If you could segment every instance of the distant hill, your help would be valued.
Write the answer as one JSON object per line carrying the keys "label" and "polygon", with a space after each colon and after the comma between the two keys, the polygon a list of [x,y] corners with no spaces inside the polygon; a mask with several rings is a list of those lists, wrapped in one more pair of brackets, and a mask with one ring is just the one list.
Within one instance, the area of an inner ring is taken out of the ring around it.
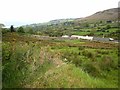
{"label": "distant hill", "polygon": [[87,17],[81,19],[83,20],[80,21],[85,21],[89,22],[96,21],[111,20],[114,21],[118,20],[118,11],[120,14],[120,10],[117,9],[119,8],[111,8],[113,9],[109,9],[102,11],[96,12],[96,13]]}
{"label": "distant hill", "polygon": [[27,25],[28,26],[34,27],[35,26],[50,25],[57,24],[58,25],[65,22],[72,22],[77,23],[81,22],[79,23],[90,22],[94,22],[105,21],[109,20],[113,21],[117,21],[118,19],[118,11],[120,14],[120,10],[117,9],[119,8],[111,8],[113,9],[109,9],[102,11],[96,12],[95,14],[82,18],[76,18],[62,19],[51,20],[51,21],[44,23],[39,23]]}
{"label": "distant hill", "polygon": [[73,21],[77,18],[71,18],[67,19],[58,19],[49,21],[50,24],[57,24],[67,22]]}
{"label": "distant hill", "polygon": [[51,20],[49,23],[53,24],[57,24],[67,22],[73,21],[74,22],[78,21],[85,22],[83,21],[87,22],[91,22],[104,21],[110,20],[113,21],[117,21],[118,19],[118,13],[120,13],[120,10],[117,10],[120,8],[111,8],[113,9],[102,10],[104,11],[99,11],[89,16],[82,18],[75,18],[65,19],[61,19]]}

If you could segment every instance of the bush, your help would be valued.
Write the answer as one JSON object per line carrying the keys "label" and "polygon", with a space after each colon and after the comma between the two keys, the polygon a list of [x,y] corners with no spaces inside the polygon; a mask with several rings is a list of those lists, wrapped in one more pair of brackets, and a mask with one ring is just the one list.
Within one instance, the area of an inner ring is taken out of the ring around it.
{"label": "bush", "polygon": [[81,67],[82,62],[79,57],[77,57],[73,59],[72,62],[74,64],[79,67],[80,65]]}
{"label": "bush", "polygon": [[93,64],[95,63],[89,62],[86,63],[82,65],[83,70],[92,76],[97,77],[95,76],[99,76],[99,69],[98,69],[94,66],[97,66]]}
{"label": "bush", "polygon": [[[3,64],[2,75],[3,79],[2,80],[3,88],[14,88],[23,87],[23,85],[30,83],[35,79],[36,75],[39,75],[45,72],[52,64],[51,60],[49,60],[50,58],[49,54],[48,56],[48,51],[47,49],[47,53],[45,48],[41,50],[41,48],[39,48],[39,44],[34,45],[36,44],[30,43],[28,46],[26,43],[22,43],[20,44],[19,42],[12,44],[10,44],[6,42],[7,43],[3,43],[3,62],[2,66]],[[40,56],[40,51],[43,54],[41,55]],[[40,57],[41,56],[43,57]]]}
{"label": "bush", "polygon": [[105,50],[96,50],[97,53],[100,54],[104,55],[105,54],[109,54],[109,51]]}
{"label": "bush", "polygon": [[63,59],[64,58],[66,58],[67,61],[65,62],[69,62],[75,64],[77,66],[81,66],[82,63],[81,58],[80,58],[78,53],[74,52],[68,52],[64,53]]}
{"label": "bush", "polygon": [[107,24],[106,29],[110,29],[111,27],[112,26],[108,25]]}
{"label": "bush", "polygon": [[111,56],[103,56],[102,61],[98,64],[100,64],[100,68],[103,70],[107,70],[108,71],[112,69],[115,65],[115,62],[114,64],[113,60]]}
{"label": "bush", "polygon": [[19,27],[18,30],[19,33],[25,33],[23,27]]}
{"label": "bush", "polygon": [[4,29],[2,27],[2,34],[4,34],[10,31],[6,29]]}
{"label": "bush", "polygon": [[87,57],[93,59],[94,59],[95,56],[94,53],[87,51],[89,50],[86,50],[82,51],[82,54]]}
{"label": "bush", "polygon": [[81,46],[77,49],[82,50],[86,49],[82,46]]}

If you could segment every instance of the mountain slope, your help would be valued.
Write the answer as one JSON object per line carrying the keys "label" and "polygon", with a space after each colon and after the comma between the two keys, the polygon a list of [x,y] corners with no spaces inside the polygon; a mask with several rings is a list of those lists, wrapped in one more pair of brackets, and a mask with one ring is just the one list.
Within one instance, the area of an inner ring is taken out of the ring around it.
{"label": "mountain slope", "polygon": [[83,18],[82,21],[84,20],[87,21],[96,21],[100,20],[98,21],[109,20],[118,20],[118,12],[119,12],[118,8],[111,8],[113,9],[109,9],[102,11],[96,12],[96,13],[90,16]]}
{"label": "mountain slope", "polygon": [[74,18],[66,19],[60,19],[52,20],[48,22],[44,23],[32,24],[27,26],[33,26],[31,27],[37,26],[46,25],[57,24],[58,25],[65,22],[72,22],[77,23],[81,22],[79,23],[90,22],[94,22],[105,21],[109,20],[113,21],[117,21],[118,19],[118,13],[120,13],[120,10],[117,10],[120,8],[111,8],[113,9],[109,9],[102,11],[96,12],[95,14],[88,16],[84,18],[76,18],[72,19]]}

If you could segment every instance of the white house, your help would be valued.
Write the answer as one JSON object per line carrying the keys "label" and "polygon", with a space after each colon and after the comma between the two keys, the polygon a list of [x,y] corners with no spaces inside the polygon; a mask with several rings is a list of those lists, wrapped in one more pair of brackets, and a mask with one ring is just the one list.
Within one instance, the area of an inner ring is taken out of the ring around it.
{"label": "white house", "polygon": [[77,35],[73,35],[70,37],[80,39],[93,40],[93,37],[87,36],[81,36]]}
{"label": "white house", "polygon": [[66,35],[61,36],[64,38],[68,38],[70,36]]}
{"label": "white house", "polygon": [[75,38],[80,39],[78,37],[80,36],[77,35],[71,35],[71,38]]}
{"label": "white house", "polygon": [[89,36],[85,36],[81,37],[81,39],[93,40],[93,37]]}

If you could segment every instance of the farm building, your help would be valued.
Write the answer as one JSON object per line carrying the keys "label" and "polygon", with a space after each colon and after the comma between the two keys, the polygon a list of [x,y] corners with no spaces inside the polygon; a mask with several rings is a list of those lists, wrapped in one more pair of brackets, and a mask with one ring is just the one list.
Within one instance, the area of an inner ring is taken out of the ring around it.
{"label": "farm building", "polygon": [[68,38],[70,36],[66,35],[61,36],[64,38]]}
{"label": "farm building", "polygon": [[70,36],[73,38],[80,39],[93,40],[93,37],[87,36],[83,36],[75,35]]}

